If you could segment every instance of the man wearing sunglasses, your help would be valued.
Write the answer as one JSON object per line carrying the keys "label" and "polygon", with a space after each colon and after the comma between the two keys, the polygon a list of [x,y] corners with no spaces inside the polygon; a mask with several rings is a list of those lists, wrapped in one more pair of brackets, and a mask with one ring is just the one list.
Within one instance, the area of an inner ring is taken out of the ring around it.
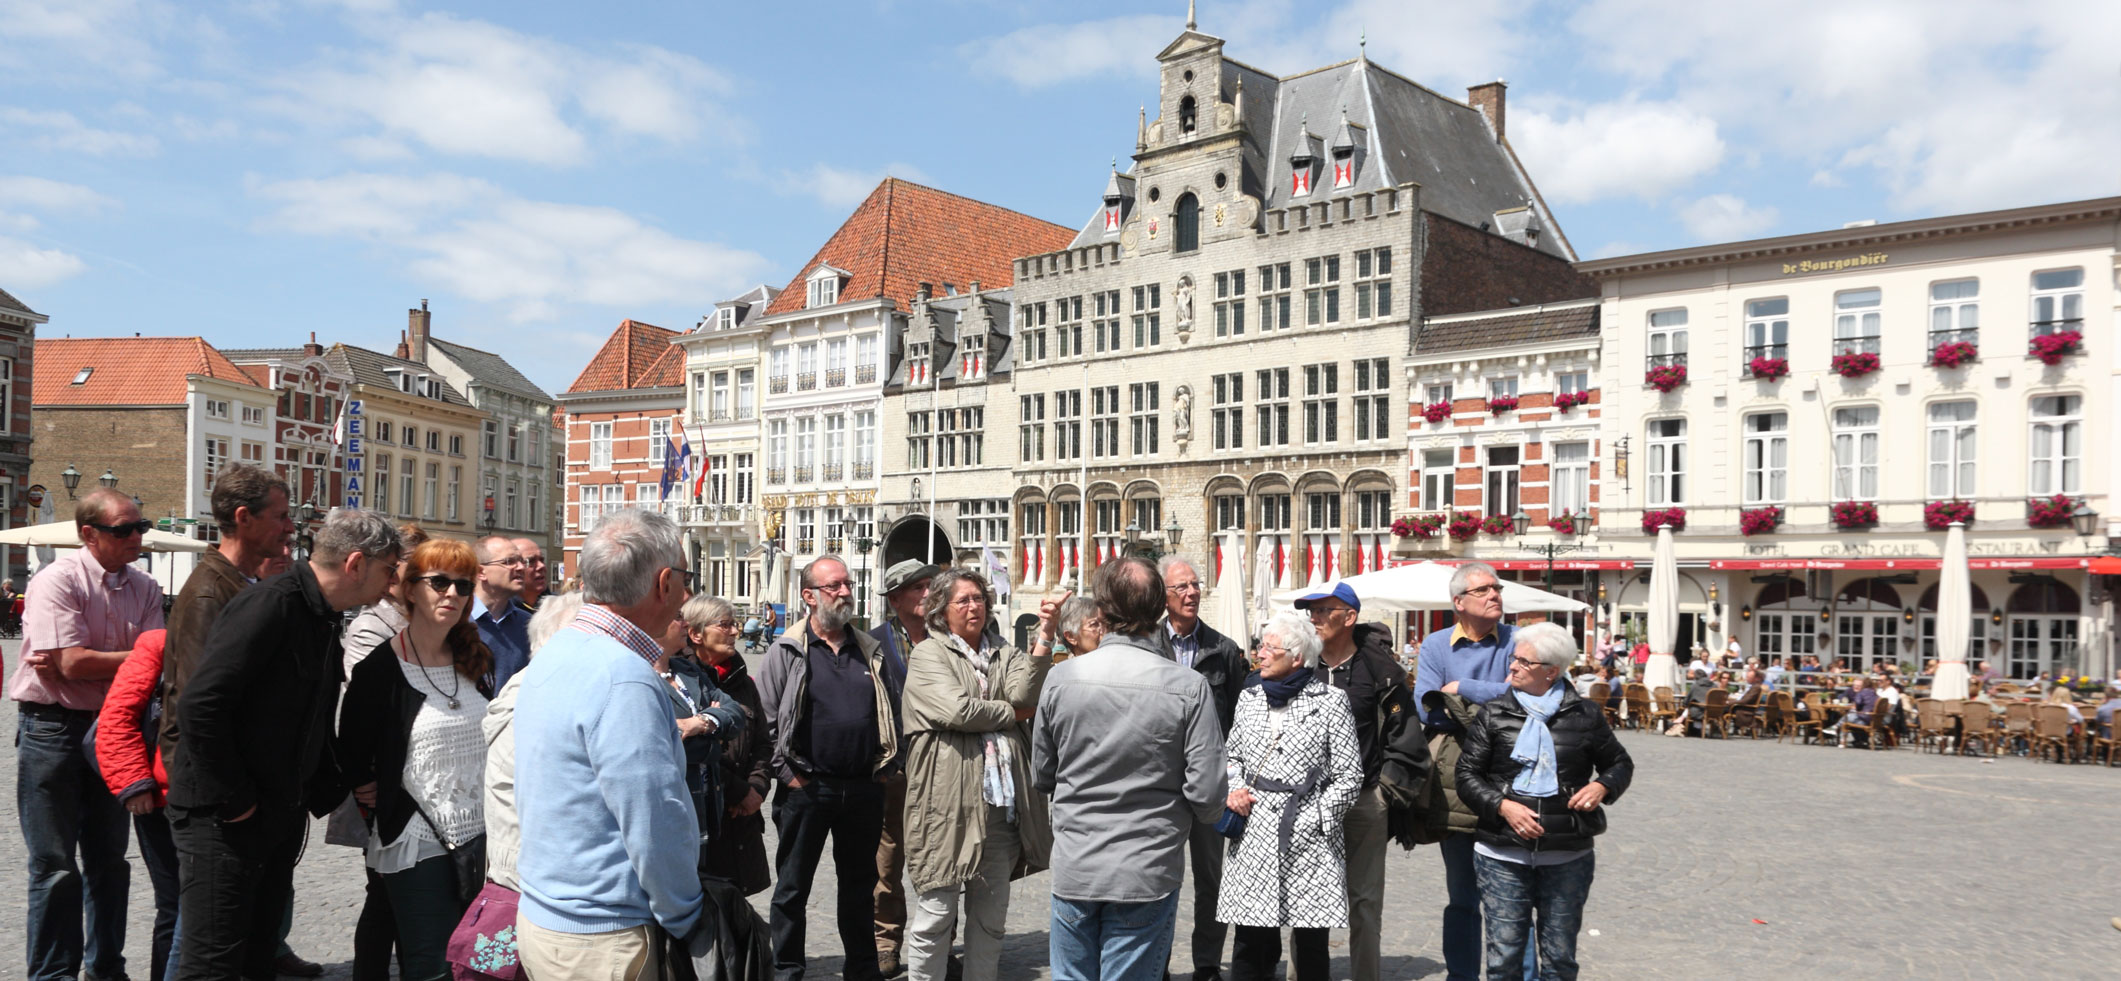
{"label": "man wearing sunglasses", "polygon": [[[72,978],[86,976],[106,979],[125,976],[124,937],[129,880],[126,852],[127,813],[94,772],[81,741],[101,706],[112,679],[142,633],[163,626],[161,589],[150,576],[129,564],[140,556],[145,523],[130,496],[101,488],[85,494],[76,507],[76,527],[83,545],[41,570],[28,584],[22,662],[9,684],[9,696],[18,702],[17,808],[26,845],[28,873],[27,978]],[[89,911],[84,936],[84,887]]]}
{"label": "man wearing sunglasses", "polygon": [[494,664],[491,683],[495,692],[529,661],[528,622],[532,614],[517,602],[526,582],[527,563],[511,538],[500,536],[488,536],[475,542],[475,556],[480,566],[471,615],[482,640],[493,654]]}

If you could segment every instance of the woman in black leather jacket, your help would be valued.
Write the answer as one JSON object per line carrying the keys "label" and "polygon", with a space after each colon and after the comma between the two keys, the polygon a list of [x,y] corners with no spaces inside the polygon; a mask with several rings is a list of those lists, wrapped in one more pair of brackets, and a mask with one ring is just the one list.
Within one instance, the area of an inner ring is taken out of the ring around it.
{"label": "woman in black leather jacket", "polygon": [[1602,803],[1618,799],[1630,782],[1633,764],[1595,704],[1582,700],[1561,676],[1578,655],[1573,638],[1558,625],[1538,624],[1517,630],[1509,671],[1510,692],[1483,705],[1475,724],[1467,730],[1456,772],[1459,795],[1479,816],[1475,862],[1482,902],[1488,977],[1517,977],[1533,927],[1533,910],[1541,910],[1536,927],[1538,968],[1541,979],[1575,979],[1575,944],[1595,867],[1593,840],[1606,827]]}

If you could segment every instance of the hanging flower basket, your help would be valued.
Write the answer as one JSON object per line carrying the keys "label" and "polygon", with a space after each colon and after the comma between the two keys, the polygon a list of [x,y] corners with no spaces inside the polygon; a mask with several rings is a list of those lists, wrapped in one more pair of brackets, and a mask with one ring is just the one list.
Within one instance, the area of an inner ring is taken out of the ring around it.
{"label": "hanging flower basket", "polygon": [[1978,350],[1975,344],[1968,342],[1948,342],[1937,346],[1932,352],[1930,362],[1933,366],[1946,369],[1957,368],[1978,359]]}
{"label": "hanging flower basket", "polygon": [[1877,354],[1866,352],[1849,352],[1833,355],[1831,366],[1835,373],[1845,378],[1858,378],[1874,373],[1881,368],[1881,360]]}
{"label": "hanging flower basket", "polygon": [[1642,528],[1645,532],[1654,534],[1660,527],[1669,527],[1675,532],[1685,530],[1686,512],[1684,508],[1674,507],[1663,509],[1652,509],[1644,511],[1641,521]]}
{"label": "hanging flower basket", "polygon": [[1775,506],[1767,506],[1740,511],[1740,528],[1742,535],[1749,537],[1773,532],[1783,521],[1784,513],[1782,508]]}
{"label": "hanging flower basket", "polygon": [[2066,527],[2070,525],[2075,503],[2068,495],[2057,494],[2046,498],[2029,499],[2027,523],[2032,528],[2044,529]]}
{"label": "hanging flower basket", "polygon": [[1973,502],[1961,500],[1934,501],[1926,505],[1924,512],[1925,525],[1930,531],[1945,531],[1955,521],[1968,526],[1973,523],[1975,512]]}
{"label": "hanging flower basket", "polygon": [[1646,384],[1662,393],[1668,393],[1687,383],[1687,367],[1683,365],[1664,365],[1649,369],[1645,377]]}
{"label": "hanging flower basket", "polygon": [[1844,529],[1856,529],[1874,527],[1878,522],[1878,512],[1875,502],[1859,501],[1846,501],[1834,504],[1831,509],[1832,519],[1837,527]]}
{"label": "hanging flower basket", "polygon": [[1391,526],[1392,533],[1399,538],[1433,539],[1444,523],[1444,517],[1440,514],[1431,513],[1396,519]]}
{"label": "hanging flower basket", "polygon": [[1428,422],[1433,424],[1445,422],[1452,415],[1452,403],[1446,399],[1424,405],[1422,412],[1423,418]]}
{"label": "hanging flower basket", "polygon": [[1566,511],[1553,517],[1547,522],[1547,526],[1556,533],[1566,535],[1573,535],[1575,531],[1574,520],[1575,516],[1572,511]]}
{"label": "hanging flower basket", "polygon": [[1482,516],[1476,512],[1467,511],[1455,513],[1448,523],[1447,532],[1452,539],[1462,541],[1473,538],[1482,531]]}
{"label": "hanging flower basket", "polygon": [[1514,410],[1518,407],[1519,400],[1517,396],[1498,396],[1488,399],[1488,407],[1490,412],[1497,415]]}
{"label": "hanging flower basket", "polygon": [[1555,396],[1554,403],[1557,410],[1564,412],[1589,402],[1588,392],[1567,392]]}
{"label": "hanging flower basket", "polygon": [[1752,376],[1758,380],[1773,381],[1786,377],[1789,373],[1789,364],[1786,358],[1763,357],[1754,357],[1749,361],[1747,367]]}
{"label": "hanging flower basket", "polygon": [[1482,533],[1499,535],[1511,533],[1512,527],[1512,520],[1509,515],[1491,514],[1481,520],[1480,529]]}
{"label": "hanging flower basket", "polygon": [[2066,331],[2032,337],[2030,344],[2030,353],[2045,364],[2051,366],[2059,364],[2066,356],[2081,352],[2082,334],[2077,331]]}

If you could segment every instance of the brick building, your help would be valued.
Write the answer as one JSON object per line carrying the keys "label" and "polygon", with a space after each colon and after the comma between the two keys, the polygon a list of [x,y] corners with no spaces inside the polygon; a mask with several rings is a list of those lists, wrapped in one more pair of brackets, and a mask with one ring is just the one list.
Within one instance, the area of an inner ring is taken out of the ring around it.
{"label": "brick building", "polygon": [[319,515],[343,503],[343,474],[340,457],[339,414],[352,387],[352,378],[332,366],[312,334],[311,342],[297,348],[259,349],[231,349],[223,352],[257,384],[277,394],[273,447],[269,455],[276,471],[288,482],[295,503],[310,503]]}
{"label": "brick building", "polygon": [[353,381],[345,412],[341,504],[369,508],[405,521],[416,521],[434,536],[471,540],[483,533],[476,521],[476,501],[467,496],[476,490],[476,441],[489,414],[475,407],[438,372],[423,363],[337,343],[322,355],[331,370]]}
{"label": "brick building", "polygon": [[558,403],[502,356],[432,336],[431,314],[424,299],[420,307],[408,310],[408,329],[396,355],[433,369],[485,415],[477,443],[477,486],[474,516],[480,533],[532,538],[549,551],[556,540],[550,503],[559,481],[561,457],[553,415]]}
{"label": "brick building", "polygon": [[[41,522],[39,507],[48,497],[48,491],[34,482],[31,475],[35,329],[49,319],[0,288],[0,529]],[[26,584],[27,550],[0,546],[0,571],[16,580],[18,587]]]}
{"label": "brick building", "polygon": [[671,343],[679,332],[627,319],[621,323],[568,389],[557,397],[565,417],[565,491],[568,503],[562,560],[568,576],[574,576],[582,540],[604,513],[634,506],[657,508],[676,518],[683,491],[673,485],[666,499],[661,484],[668,444],[681,433],[685,352]]}

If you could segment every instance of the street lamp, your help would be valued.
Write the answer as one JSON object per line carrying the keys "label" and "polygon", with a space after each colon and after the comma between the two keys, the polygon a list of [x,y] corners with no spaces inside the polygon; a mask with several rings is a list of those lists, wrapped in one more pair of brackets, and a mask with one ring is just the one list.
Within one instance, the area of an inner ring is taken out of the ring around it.
{"label": "street lamp", "polygon": [[99,479],[101,486],[107,489],[114,488],[118,484],[118,479],[111,468],[107,468],[105,472]]}
{"label": "street lamp", "polygon": [[[861,565],[860,580],[862,586],[859,603],[865,608],[868,604],[868,574],[867,555],[876,543],[870,537],[856,537],[861,525],[851,514],[843,519],[842,533],[859,556]],[[866,616],[861,622],[866,626]]]}
{"label": "street lamp", "polygon": [[1176,552],[1180,544],[1183,530],[1181,526],[1174,515],[1164,528],[1166,542],[1172,552]]}
{"label": "street lamp", "polygon": [[2089,507],[2087,502],[2081,499],[2071,514],[2070,519],[2075,533],[2080,537],[2089,538],[2096,532],[2099,515]]}
{"label": "street lamp", "polygon": [[296,510],[295,515],[297,530],[291,556],[295,561],[306,561],[313,550],[313,538],[307,529],[317,513],[317,509],[312,502],[303,502]]}
{"label": "street lamp", "polygon": [[62,481],[71,499],[75,498],[75,491],[78,486],[82,475],[71,463],[61,474]]}
{"label": "street lamp", "polygon": [[[1557,555],[1589,550],[1594,546],[1579,542],[1569,543],[1554,541],[1532,543],[1519,539],[1517,548],[1546,556],[1545,585],[1551,591],[1554,559]],[[1528,514],[1521,509],[1511,518],[1512,528],[1520,537],[1529,531],[1531,520]],[[1590,520],[1587,514],[1575,514],[1570,517],[1572,533],[1580,538],[1588,532]]]}

